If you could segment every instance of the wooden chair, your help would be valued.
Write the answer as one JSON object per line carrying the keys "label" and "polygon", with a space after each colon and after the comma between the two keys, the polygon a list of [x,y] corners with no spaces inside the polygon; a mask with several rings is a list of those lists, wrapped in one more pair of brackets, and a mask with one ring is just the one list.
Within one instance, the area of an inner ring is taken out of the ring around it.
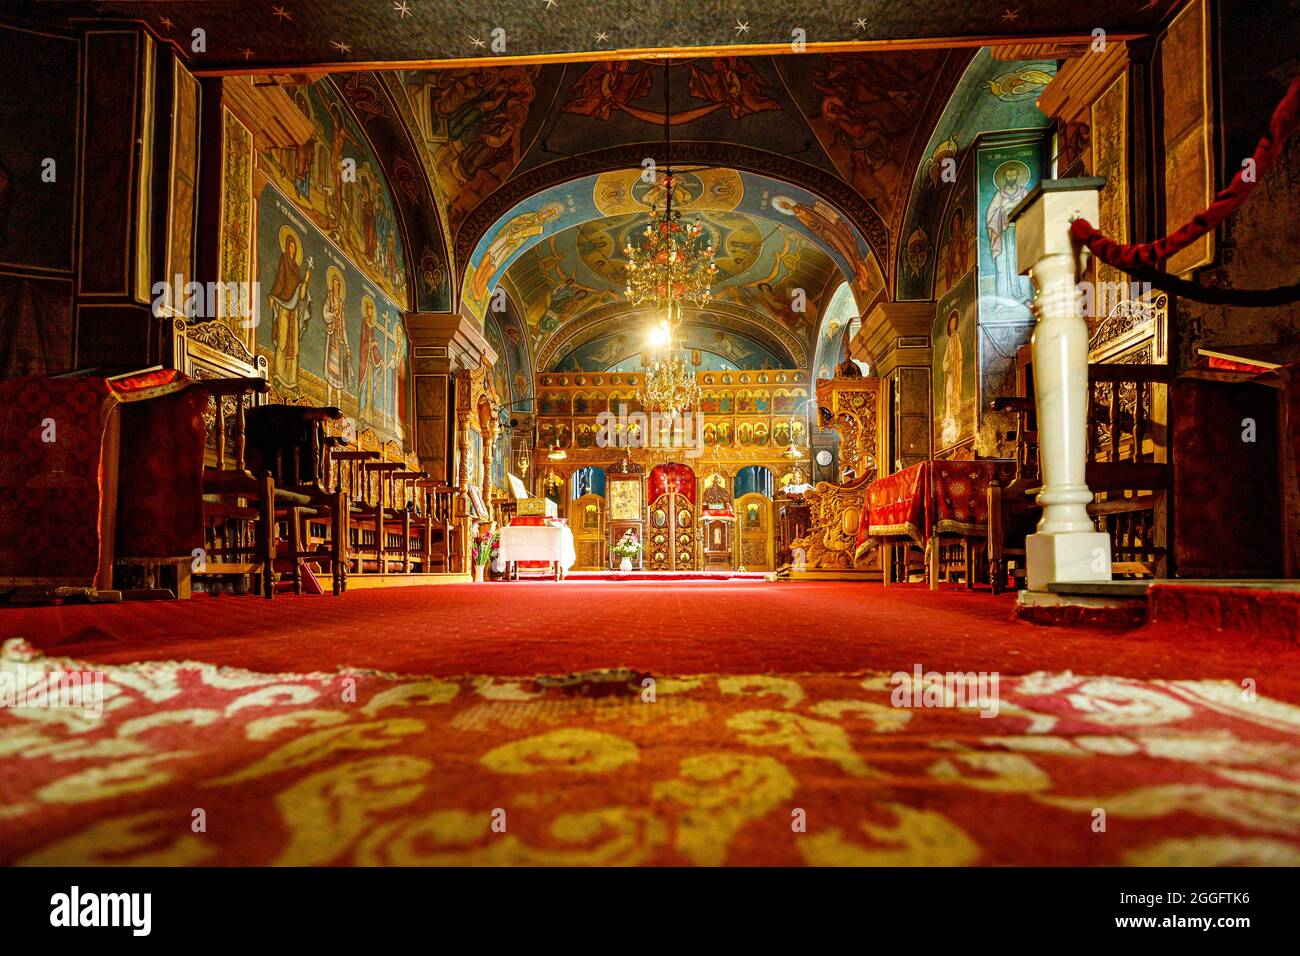
{"label": "wooden chair", "polygon": [[363,462],[362,469],[377,488],[377,493],[371,504],[376,532],[374,540],[375,548],[373,552],[378,572],[382,574],[390,573],[392,556],[406,560],[406,544],[411,515],[403,508],[398,509],[395,497],[394,476],[397,472],[405,470],[404,464],[390,461]]}
{"label": "wooden chair", "polygon": [[1089,366],[1088,451],[1087,481],[1096,498],[1088,510],[1112,539],[1112,572],[1118,575],[1150,577],[1164,573],[1167,554],[1167,536],[1164,529],[1163,504],[1172,482],[1169,461],[1160,459],[1163,443],[1156,441],[1150,412],[1156,403],[1156,389],[1166,388],[1172,380],[1171,366],[1120,363]]}
{"label": "wooden chair", "polygon": [[425,505],[429,531],[425,539],[425,550],[424,565],[427,572],[440,571],[446,573],[456,567],[459,556],[456,550],[456,537],[454,533],[456,489],[445,482],[427,479],[419,479],[415,486],[424,493]]}
{"label": "wooden chair", "polygon": [[250,576],[255,589],[268,599],[274,596],[275,520],[275,482],[265,469],[250,468],[246,456],[246,416],[270,387],[260,376],[206,380],[201,385],[212,397],[214,408],[207,423],[210,439],[203,472],[204,560],[191,572],[197,576]]}
{"label": "wooden chair", "polygon": [[348,509],[341,489],[329,487],[329,441],[324,424],[343,417],[338,408],[289,405],[268,405],[259,407],[249,414],[250,456],[255,463],[269,471],[276,481],[276,520],[286,531],[277,555],[290,576],[291,586],[295,594],[303,594],[308,565],[329,566],[333,594],[342,594],[346,585]]}
{"label": "wooden chair", "polygon": [[331,450],[331,459],[336,467],[339,484],[343,488],[348,511],[348,570],[359,575],[366,573],[366,559],[369,555],[378,565],[378,548],[375,542],[380,532],[381,524],[376,521],[375,491],[372,473],[363,467],[380,459],[379,451],[340,447]]}
{"label": "wooden chair", "polygon": [[1016,580],[1025,579],[1025,538],[1033,531],[1041,511],[1033,497],[1041,483],[1038,459],[1038,436],[1034,424],[1034,399],[1021,395],[994,398],[992,408],[996,411],[1007,411],[1015,414],[1016,426],[1012,434],[1015,448],[1015,475],[1006,485],[994,480],[988,490],[988,523],[987,554],[990,584],[995,595],[1003,592],[1009,577]]}
{"label": "wooden chair", "polygon": [[[1171,382],[1170,366],[1127,363],[1089,365],[1086,481],[1095,498],[1087,510],[1111,539],[1113,574],[1155,577],[1163,572],[1167,548],[1160,510],[1171,481],[1170,464],[1159,460],[1150,417],[1155,387]],[[1005,487],[989,487],[988,555],[994,592],[1001,592],[1009,576],[1024,577],[1025,537],[1032,532],[1041,512],[1034,499],[1041,485],[1033,398],[1025,395],[995,398],[992,408],[1015,413],[1016,477]],[[1022,387],[1032,388],[1032,374],[1022,377]]]}

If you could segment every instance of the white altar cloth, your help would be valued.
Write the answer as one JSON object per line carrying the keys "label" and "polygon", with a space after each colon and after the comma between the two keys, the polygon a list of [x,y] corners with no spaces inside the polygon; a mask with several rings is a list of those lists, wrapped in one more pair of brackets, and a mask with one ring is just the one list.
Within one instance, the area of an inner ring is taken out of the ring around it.
{"label": "white altar cloth", "polygon": [[524,562],[533,561],[558,563],[562,571],[566,572],[576,563],[576,549],[572,529],[566,526],[508,526],[501,530],[497,560],[494,564],[494,569],[499,571],[508,568],[510,562]]}

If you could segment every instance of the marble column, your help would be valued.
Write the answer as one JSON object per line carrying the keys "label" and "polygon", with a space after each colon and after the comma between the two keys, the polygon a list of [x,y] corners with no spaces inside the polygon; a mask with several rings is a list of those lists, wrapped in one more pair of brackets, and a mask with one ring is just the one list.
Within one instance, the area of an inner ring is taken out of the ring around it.
{"label": "marble column", "polygon": [[1036,531],[1026,542],[1027,583],[1030,591],[1047,591],[1052,583],[1109,581],[1111,577],[1110,542],[1107,533],[1097,531],[1086,509],[1094,498],[1086,483],[1086,414],[1089,340],[1087,322],[1082,314],[1079,284],[1091,253],[1070,238],[1070,224],[1079,217],[1098,222],[1098,194],[1105,181],[1098,178],[1044,181],[1012,213],[1021,270],[1031,277],[1036,291],[1033,306],[1037,321],[1031,341],[1042,487],[1036,499],[1044,511]]}

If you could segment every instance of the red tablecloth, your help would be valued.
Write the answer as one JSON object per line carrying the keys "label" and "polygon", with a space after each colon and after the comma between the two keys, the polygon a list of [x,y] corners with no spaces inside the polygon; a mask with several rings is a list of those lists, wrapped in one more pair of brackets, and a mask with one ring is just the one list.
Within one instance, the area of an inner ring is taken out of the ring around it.
{"label": "red tablecloth", "polygon": [[1014,478],[1015,462],[1008,460],[981,460],[977,461],[931,461],[927,519],[931,534],[955,534],[969,536],[983,536],[987,530],[987,490],[995,476],[1004,487]]}
{"label": "red tablecloth", "polygon": [[998,459],[971,461],[926,461],[874,481],[868,491],[868,507],[864,513],[857,540],[859,551],[873,537],[908,537],[922,546],[935,534],[982,536],[987,530],[987,490],[995,476],[1004,487],[1015,475],[1015,461]]}
{"label": "red tablecloth", "polygon": [[875,480],[868,489],[868,507],[864,515],[863,530],[859,531],[859,546],[870,536],[908,536],[921,545],[929,535],[926,523],[926,494],[930,462],[921,462],[904,470]]}

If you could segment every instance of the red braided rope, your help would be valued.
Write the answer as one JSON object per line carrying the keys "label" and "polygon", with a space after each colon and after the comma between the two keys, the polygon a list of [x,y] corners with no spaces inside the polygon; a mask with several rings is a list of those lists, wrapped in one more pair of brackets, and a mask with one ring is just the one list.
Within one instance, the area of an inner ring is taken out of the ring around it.
{"label": "red braided rope", "polygon": [[1084,218],[1072,222],[1071,234],[1076,241],[1086,244],[1093,254],[1103,262],[1124,271],[1153,270],[1162,262],[1220,225],[1239,208],[1280,157],[1285,144],[1300,125],[1300,77],[1296,78],[1271,118],[1269,130],[1260,141],[1253,155],[1253,175],[1247,180],[1252,164],[1245,164],[1226,188],[1217,195],[1213,203],[1180,228],[1165,237],[1150,243],[1123,245],[1105,236]]}

